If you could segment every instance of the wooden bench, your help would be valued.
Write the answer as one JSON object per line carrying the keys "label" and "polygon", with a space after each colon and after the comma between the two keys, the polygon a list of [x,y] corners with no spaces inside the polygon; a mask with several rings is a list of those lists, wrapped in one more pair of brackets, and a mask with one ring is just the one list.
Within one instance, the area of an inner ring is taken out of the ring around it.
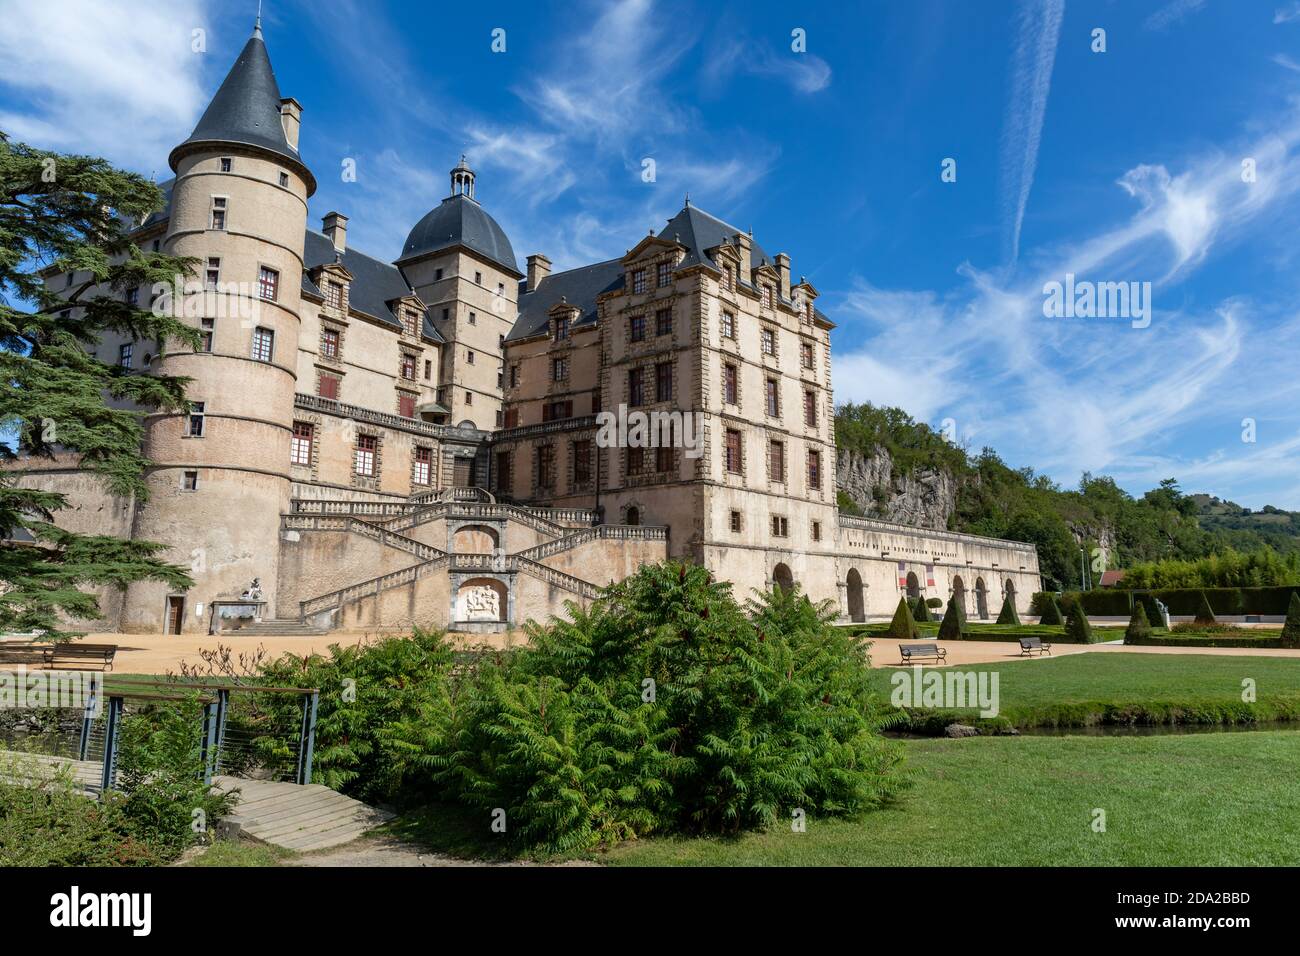
{"label": "wooden bench", "polygon": [[946,658],[946,649],[940,647],[936,644],[903,644],[899,647],[903,665],[911,663],[916,658],[933,658],[936,663],[942,663]]}
{"label": "wooden bench", "polygon": [[52,649],[51,645],[44,645],[28,643],[16,643],[12,644],[0,643],[0,664],[25,665],[35,665],[43,668],[45,664],[45,651]]}
{"label": "wooden bench", "polygon": [[77,642],[61,642],[44,648],[44,662],[47,669],[79,669],[107,671],[112,669],[117,647],[111,644],[92,644]]}
{"label": "wooden bench", "polygon": [[1023,637],[1018,640],[1021,648],[1021,656],[1032,656],[1034,651],[1038,651],[1040,656],[1044,653],[1051,654],[1051,643],[1044,643],[1040,637]]}

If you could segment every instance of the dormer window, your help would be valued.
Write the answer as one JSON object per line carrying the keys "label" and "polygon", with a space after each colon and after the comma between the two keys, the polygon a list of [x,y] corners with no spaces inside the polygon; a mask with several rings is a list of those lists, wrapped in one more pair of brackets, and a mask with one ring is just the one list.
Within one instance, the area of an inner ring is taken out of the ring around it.
{"label": "dormer window", "polygon": [[657,270],[657,286],[661,288],[668,286],[671,280],[671,269],[669,263],[658,263]]}
{"label": "dormer window", "polygon": [[413,337],[416,336],[417,323],[416,314],[413,310],[406,309],[401,312],[401,320],[404,332],[408,335]]}
{"label": "dormer window", "polygon": [[554,341],[568,340],[569,332],[569,320],[566,316],[554,319]]}
{"label": "dormer window", "polygon": [[326,304],[331,307],[337,309],[342,309],[343,288],[342,284],[333,280],[326,281],[325,296]]}
{"label": "dormer window", "polygon": [[770,285],[765,284],[761,286],[761,302],[762,306],[770,308],[772,304],[772,290]]}
{"label": "dormer window", "polygon": [[724,264],[724,280],[723,287],[728,291],[734,291],[734,272],[732,266],[729,264]]}
{"label": "dormer window", "polygon": [[632,280],[633,290],[634,294],[640,294],[646,292],[646,272],[643,268],[633,271]]}

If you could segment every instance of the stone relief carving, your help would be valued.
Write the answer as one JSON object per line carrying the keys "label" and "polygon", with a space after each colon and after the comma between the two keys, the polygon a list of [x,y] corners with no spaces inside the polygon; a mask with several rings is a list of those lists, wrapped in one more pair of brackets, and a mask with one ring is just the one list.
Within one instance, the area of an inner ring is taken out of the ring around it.
{"label": "stone relief carving", "polygon": [[465,620],[499,620],[500,616],[499,593],[490,586],[477,586],[463,589]]}

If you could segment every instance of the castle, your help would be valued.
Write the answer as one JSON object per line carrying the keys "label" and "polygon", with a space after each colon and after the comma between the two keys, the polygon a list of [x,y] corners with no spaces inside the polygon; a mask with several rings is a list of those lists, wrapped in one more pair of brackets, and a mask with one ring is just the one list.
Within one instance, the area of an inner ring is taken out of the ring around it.
{"label": "castle", "polygon": [[[151,581],[100,593],[104,630],[210,634],[234,627],[284,633],[433,626],[480,634],[500,632],[592,600],[598,588],[668,556],[701,563],[747,598],[754,589],[799,585],[811,598],[833,600],[845,621],[892,613],[901,595],[960,599],[973,619],[988,618],[1009,593],[1022,613],[1041,582],[1032,545],[851,517],[837,511],[830,322],[817,307],[818,289],[792,277],[790,258],[691,204],[618,258],[557,273],[543,254],[529,255],[522,273],[508,237],[476,197],[476,175],[464,158],[451,172],[450,193],[412,228],[397,262],[384,262],[348,246],[346,215],[330,211],[318,232],[308,227],[308,203],[317,183],[298,151],[303,106],[280,94],[259,24],[189,138],[171,150],[166,208],[131,226],[137,246],[200,261],[195,287],[169,304],[201,333],[201,346],[103,339],[96,355],[142,373],[188,376],[191,412],[150,414],[145,421],[148,500],[115,498],[70,458],[23,460],[24,481],[67,493],[72,504],[57,520],[71,530],[165,542],[168,559],[189,567],[195,584],[183,594]],[[633,441],[626,420],[639,412],[679,426],[672,442]],[[45,281],[58,291],[78,278],[50,271]]]}

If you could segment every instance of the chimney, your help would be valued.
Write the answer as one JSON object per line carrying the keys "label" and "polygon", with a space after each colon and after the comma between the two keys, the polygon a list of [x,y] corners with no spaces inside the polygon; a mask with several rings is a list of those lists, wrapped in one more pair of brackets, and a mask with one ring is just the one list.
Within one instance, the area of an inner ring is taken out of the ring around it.
{"label": "chimney", "polygon": [[330,239],[335,249],[341,253],[346,251],[346,238],[348,217],[335,211],[326,214],[322,220],[323,226],[322,230],[326,237]]}
{"label": "chimney", "polygon": [[289,146],[296,151],[298,150],[299,134],[301,122],[302,106],[296,99],[290,97],[280,100],[280,108],[283,130]]}
{"label": "chimney", "polygon": [[752,280],[752,236],[742,233],[737,233],[734,238],[740,257],[739,272],[738,279],[749,284]]}
{"label": "chimney", "polygon": [[779,253],[774,256],[775,267],[779,275],[779,286],[781,298],[788,301],[790,298],[790,257],[784,253]]}
{"label": "chimney", "polygon": [[551,261],[542,253],[527,256],[527,277],[526,292],[534,292],[539,285],[551,272]]}

